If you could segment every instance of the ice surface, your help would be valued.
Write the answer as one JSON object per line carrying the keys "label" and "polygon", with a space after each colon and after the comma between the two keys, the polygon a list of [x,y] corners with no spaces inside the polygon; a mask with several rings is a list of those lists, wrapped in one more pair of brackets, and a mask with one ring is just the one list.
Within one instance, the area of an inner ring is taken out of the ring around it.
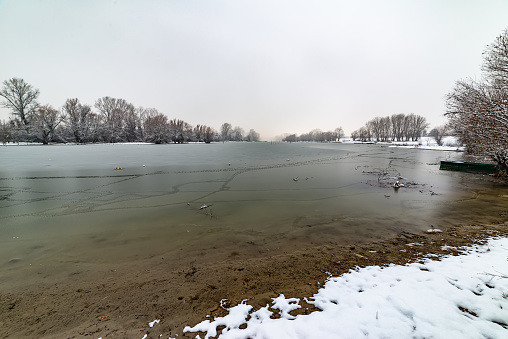
{"label": "ice surface", "polygon": [[[440,261],[428,260],[403,266],[393,265],[385,268],[374,266],[353,270],[339,277],[330,278],[324,286],[310,301],[320,310],[307,315],[292,316],[290,312],[300,307],[298,298],[287,298],[283,295],[273,299],[273,303],[253,312],[252,307],[245,303],[229,308],[229,314],[211,321],[207,319],[193,327],[186,326],[184,332],[205,332],[205,338],[217,337],[217,326],[225,326],[218,338],[412,338],[430,337],[435,338],[508,338],[508,279],[499,277],[508,275],[508,238],[489,239],[485,245],[470,247],[458,256],[445,256]],[[275,309],[281,315],[274,319]]]}

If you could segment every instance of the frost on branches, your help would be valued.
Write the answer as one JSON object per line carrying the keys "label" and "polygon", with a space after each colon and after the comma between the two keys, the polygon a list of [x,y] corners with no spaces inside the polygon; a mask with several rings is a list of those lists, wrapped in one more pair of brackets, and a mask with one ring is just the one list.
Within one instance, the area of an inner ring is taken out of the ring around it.
{"label": "frost on branches", "polygon": [[508,173],[508,28],[492,44],[487,47],[484,53],[484,62],[482,66],[483,73],[481,80],[458,80],[454,89],[446,96],[447,110],[446,115],[459,140],[465,145],[468,152],[472,154],[489,156]]}

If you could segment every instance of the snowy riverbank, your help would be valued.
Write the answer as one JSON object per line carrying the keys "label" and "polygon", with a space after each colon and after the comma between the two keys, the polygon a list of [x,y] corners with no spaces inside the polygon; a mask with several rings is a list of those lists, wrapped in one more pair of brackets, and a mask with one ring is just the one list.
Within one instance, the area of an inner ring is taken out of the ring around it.
{"label": "snowy riverbank", "polygon": [[[457,138],[452,136],[448,136],[443,138],[441,147],[439,146],[433,137],[422,137],[417,141],[402,141],[380,142],[375,142],[376,145],[380,145],[392,147],[412,148],[416,148],[426,150],[453,151],[459,151],[461,152],[465,150],[464,146],[458,145]],[[340,143],[363,143],[349,138],[344,138],[346,139],[341,139]],[[369,143],[374,143],[372,142],[366,142]]]}
{"label": "snowy riverbank", "polygon": [[[460,256],[447,256],[438,261],[427,259],[420,263],[414,263],[403,266],[393,265],[384,268],[373,266],[355,270],[329,280],[308,302],[322,310],[305,315],[292,316],[290,312],[301,307],[297,298],[287,298],[283,295],[273,299],[273,303],[254,312],[248,301],[228,309],[229,313],[212,321],[206,320],[192,327],[186,327],[184,332],[204,332],[199,338],[216,337],[218,327],[225,327],[218,338],[377,338],[390,337],[477,338],[484,337],[499,338],[508,335],[508,264],[508,238],[492,238],[486,244],[463,248]],[[273,319],[274,314],[280,315]]]}

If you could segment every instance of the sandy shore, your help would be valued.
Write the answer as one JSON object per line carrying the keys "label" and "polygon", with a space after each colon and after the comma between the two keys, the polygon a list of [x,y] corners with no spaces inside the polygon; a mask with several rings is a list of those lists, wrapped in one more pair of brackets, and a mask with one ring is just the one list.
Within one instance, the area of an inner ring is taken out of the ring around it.
{"label": "sandy shore", "polygon": [[[441,233],[423,233],[419,234],[403,233],[387,240],[334,247],[330,245],[291,251],[287,253],[250,259],[237,258],[233,253],[228,260],[203,265],[196,262],[189,263],[183,260],[178,268],[170,270],[163,258],[154,258],[148,262],[134,264],[130,267],[117,268],[109,275],[92,280],[82,279],[70,279],[68,283],[26,287],[0,294],[0,336],[6,338],[28,337],[33,338],[110,338],[141,338],[148,332],[148,338],[171,337],[194,337],[195,333],[185,335],[181,332],[185,325],[193,325],[211,316],[225,315],[219,301],[227,298],[226,304],[235,305],[247,298],[250,305],[264,306],[281,293],[289,297],[310,297],[319,289],[330,273],[337,276],[356,266],[381,265],[390,263],[403,264],[413,261],[426,254],[453,254],[456,250],[442,246],[458,247],[471,244],[493,235],[508,235],[508,223],[497,225],[453,227]],[[155,328],[149,328],[148,323],[156,319],[162,320]],[[301,312],[313,311],[309,304],[309,309],[302,307]],[[408,244],[419,243],[415,247]]]}

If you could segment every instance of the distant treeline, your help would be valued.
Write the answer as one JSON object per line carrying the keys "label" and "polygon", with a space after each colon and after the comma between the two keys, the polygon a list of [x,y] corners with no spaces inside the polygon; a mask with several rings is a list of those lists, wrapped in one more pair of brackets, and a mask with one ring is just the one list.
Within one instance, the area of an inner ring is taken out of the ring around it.
{"label": "distant treeline", "polygon": [[3,87],[0,92],[0,96],[4,99],[0,105],[10,110],[11,116],[7,122],[0,121],[0,142],[41,142],[46,145],[51,142],[62,143],[72,142],[81,143],[149,142],[159,144],[164,143],[209,142],[216,141],[259,141],[260,137],[258,133],[252,129],[246,134],[242,128],[233,126],[228,123],[223,123],[219,132],[209,126],[199,125],[193,126],[182,120],[177,119],[169,120],[167,116],[161,113],[155,108],[136,107],[125,100],[106,96],[97,100],[93,108],[89,105],[83,104],[77,99],[68,99],[59,110],[49,105],[40,105],[37,100],[40,91],[28,84],[22,79],[13,78],[3,82]]}
{"label": "distant treeline", "polygon": [[394,141],[417,141],[420,137],[424,135],[425,131],[429,126],[425,117],[411,113],[412,114],[396,114],[384,117],[377,117],[369,121],[361,128],[351,133],[351,138],[354,140],[358,140],[363,142],[370,141],[377,141],[381,142]]}
{"label": "distant treeline", "polygon": [[[425,134],[426,130],[429,126],[425,117],[413,114],[395,114],[391,116],[381,117],[377,117],[369,121],[361,128],[352,132],[351,139],[364,142],[373,141],[385,142],[390,141],[415,141]],[[319,129],[315,129],[309,132],[300,135],[294,134],[287,135],[281,140],[288,142],[306,141],[319,142],[329,142],[338,141],[345,135],[341,126],[334,130],[325,132]]]}
{"label": "distant treeline", "polygon": [[318,142],[328,142],[339,141],[339,139],[345,135],[341,126],[335,129],[336,130],[323,132],[323,131],[319,129],[315,129],[307,133],[304,133],[300,135],[292,134],[285,136],[281,141],[291,142],[304,141],[309,142],[307,141]]}

